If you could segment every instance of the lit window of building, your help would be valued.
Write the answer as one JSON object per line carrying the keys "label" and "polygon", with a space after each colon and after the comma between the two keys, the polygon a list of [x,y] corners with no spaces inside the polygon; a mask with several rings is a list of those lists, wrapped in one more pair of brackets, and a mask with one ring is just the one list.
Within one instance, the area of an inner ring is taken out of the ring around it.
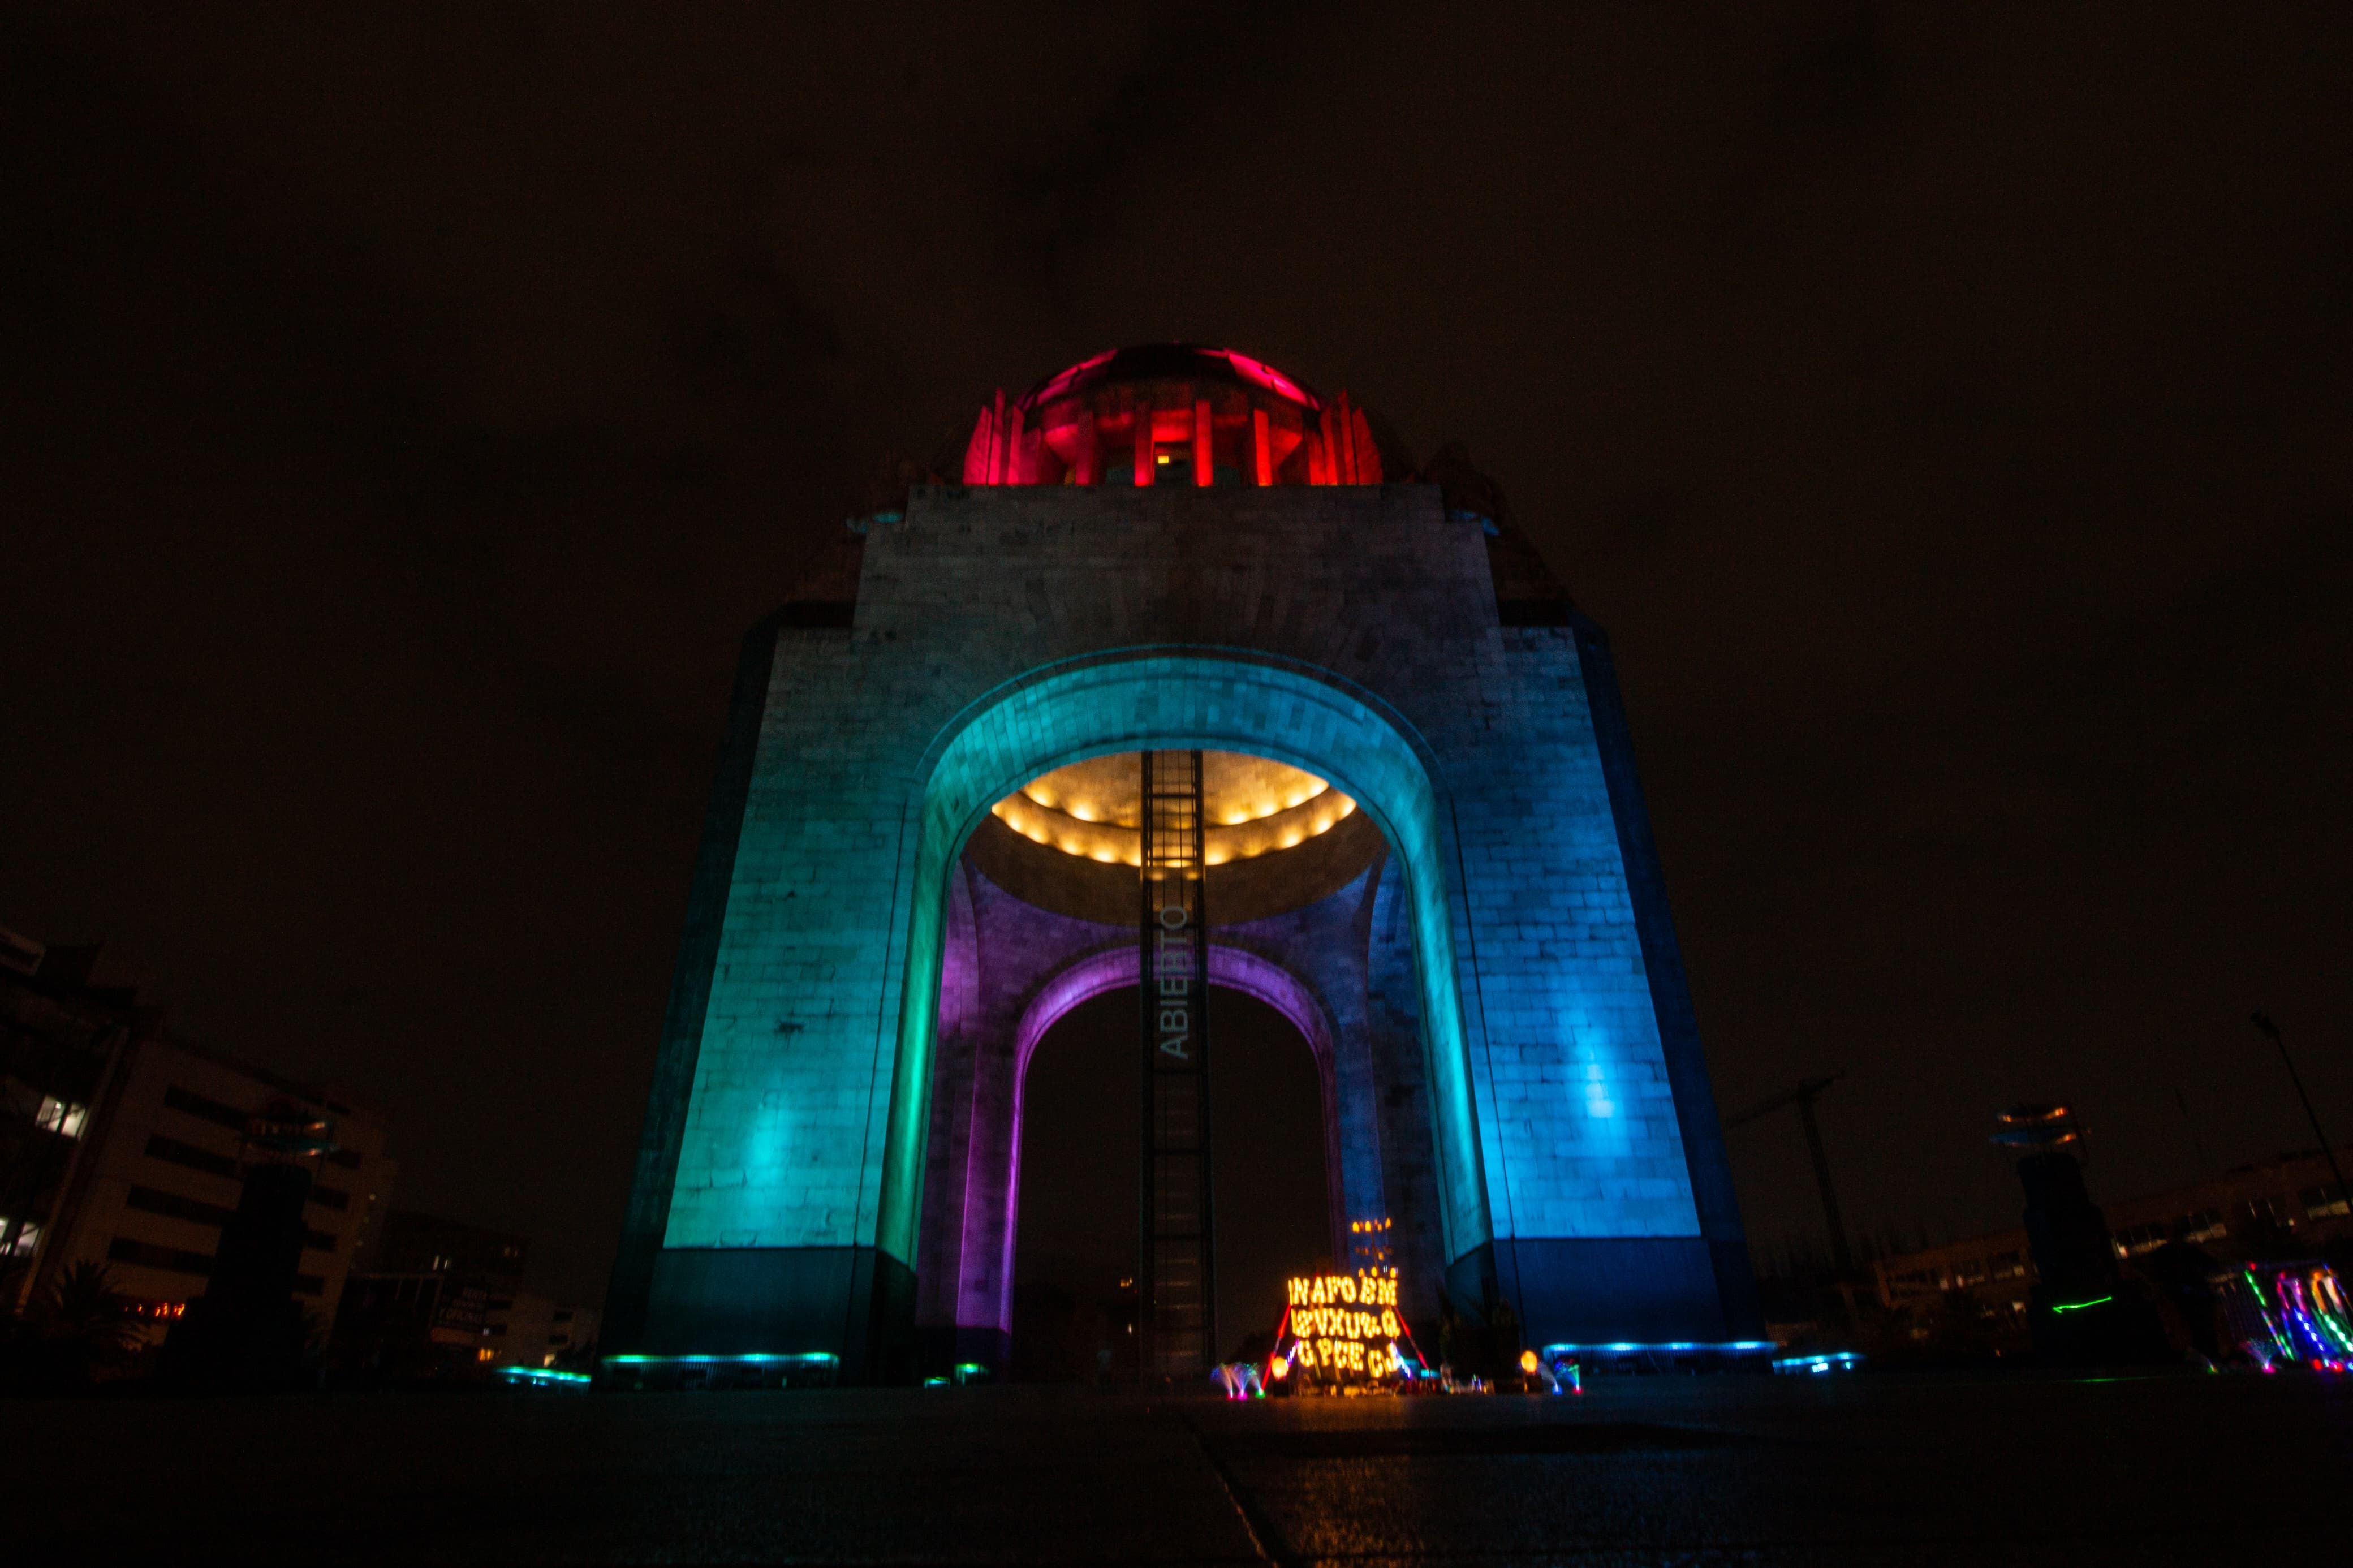
{"label": "lit window of building", "polygon": [[87,1107],[70,1103],[52,1096],[44,1096],[37,1111],[36,1123],[42,1130],[56,1132],[67,1138],[79,1138],[87,1119]]}
{"label": "lit window of building", "polygon": [[2348,1202],[2341,1193],[2326,1186],[2313,1186],[2303,1189],[2299,1195],[2299,1202],[2307,1220],[2348,1215]]}

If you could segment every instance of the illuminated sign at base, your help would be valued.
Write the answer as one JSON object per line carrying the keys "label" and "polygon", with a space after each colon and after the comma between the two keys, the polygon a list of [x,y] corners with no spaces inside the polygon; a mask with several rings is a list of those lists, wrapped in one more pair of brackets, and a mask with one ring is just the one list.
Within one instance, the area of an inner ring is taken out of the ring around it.
{"label": "illuminated sign at base", "polygon": [[1269,1364],[1270,1378],[1280,1381],[1297,1375],[1319,1382],[1382,1382],[1413,1374],[1419,1363],[1409,1332],[1398,1311],[1398,1286],[1395,1269],[1367,1269],[1351,1275],[1336,1274],[1293,1278],[1288,1281],[1287,1308]]}

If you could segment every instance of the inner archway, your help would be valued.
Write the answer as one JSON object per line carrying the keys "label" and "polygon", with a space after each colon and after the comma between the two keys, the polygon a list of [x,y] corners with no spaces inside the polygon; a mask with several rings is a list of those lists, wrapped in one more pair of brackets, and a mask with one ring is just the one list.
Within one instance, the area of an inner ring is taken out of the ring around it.
{"label": "inner archway", "polygon": [[[1043,1382],[1129,1381],[1135,1375],[1133,1334],[1138,1168],[1136,991],[1131,983],[1102,993],[1063,1013],[1031,1050],[1023,1080],[1010,1369],[1017,1380]],[[1324,1070],[1311,1045],[1285,1015],[1246,992],[1220,986],[1214,994],[1217,1041],[1211,1100],[1217,1125],[1219,1354],[1226,1359],[1261,1348],[1285,1276],[1327,1267],[1339,1218],[1327,1173],[1331,1144]]]}
{"label": "inner archway", "polygon": [[[1344,1075],[1343,1142],[1370,1158],[1350,1162],[1350,1204],[1365,1171],[1367,1216],[1387,1214],[1381,1150],[1394,1153],[1396,1186],[1414,1198],[1403,1232],[1419,1235],[1425,1291],[1492,1237],[1456,957],[1460,851],[1423,740],[1379,699],[1325,671],[1264,655],[1143,647],[1041,667],[975,700],[933,743],[913,795],[897,1041],[878,1177],[877,1251],[909,1264],[918,1329],[962,1354],[1001,1363],[1010,1325],[1010,1102],[1017,1081],[997,1017],[1014,1000],[987,980],[989,908],[1008,893],[965,853],[1000,802],[1058,768],[1117,752],[1183,748],[1239,752],[1312,773],[1356,803],[1385,848],[1379,861],[1315,908],[1352,924],[1353,973],[1319,974],[1314,988],[1354,1015],[1345,1037],[1366,1047]],[[1285,951],[1312,968],[1340,944],[1290,942]],[[1372,952],[1353,944],[1375,931]]]}
{"label": "inner archway", "polygon": [[[1153,1068],[1137,1110],[1152,1141],[1137,1214],[1153,1244],[1138,1250],[1150,1378],[1191,1378],[1227,1338],[1215,1312],[1213,1137],[1201,1089],[1216,1044],[1196,1045],[1187,987],[1238,984],[1289,1016],[1326,1064],[1329,1190],[1339,1193],[1345,1267],[1402,1268],[1411,1310],[1434,1320],[1440,1293],[1482,1267],[1490,1230],[1455,952],[1455,831],[1419,736],[1347,682],[1298,665],[1198,653],[1135,650],[1035,670],[977,703],[941,734],[916,797],[898,1060],[891,1079],[878,1191],[878,1252],[909,1262],[892,1285],[911,1300],[916,1352],[933,1363],[1008,1365],[1011,1347],[1019,1089],[1029,1049],[1061,1012],[1112,984],[1133,983],[1150,952],[1154,1012],[1139,1010],[1138,1047]],[[1137,829],[1119,820],[1129,796],[1152,802]]]}

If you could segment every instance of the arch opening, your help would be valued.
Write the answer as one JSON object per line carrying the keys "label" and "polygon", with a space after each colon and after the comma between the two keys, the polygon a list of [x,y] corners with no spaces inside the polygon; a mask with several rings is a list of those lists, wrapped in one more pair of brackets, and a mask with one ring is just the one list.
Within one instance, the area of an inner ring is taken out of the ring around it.
{"label": "arch opening", "polygon": [[[1059,769],[1124,752],[1180,748],[1241,753],[1310,778],[1354,808],[1329,831],[1259,859],[1240,859],[1209,873],[1234,876],[1268,862],[1330,857],[1342,890],[1366,910],[1386,862],[1410,931],[1407,1015],[1416,1110],[1426,1118],[1434,1274],[1491,1239],[1455,954],[1451,831],[1426,752],[1395,716],[1324,672],[1257,658],[1192,650],[1136,652],[1039,670],[976,704],[938,741],[915,803],[921,828],[910,853],[913,889],[877,1235],[881,1249],[912,1267],[926,1321],[954,1317],[961,1346],[968,1331],[1010,1333],[1019,1184],[999,1132],[990,1144],[983,1123],[1004,1127],[1008,1108],[987,1104],[992,1091],[1013,1097],[1024,1077],[981,1062],[988,1045],[956,1034],[992,914],[1009,896],[993,881],[1003,870],[981,853],[990,833],[1011,838],[998,805]],[[1137,973],[1136,942],[1099,923],[1091,957],[1039,981],[1009,1048],[1018,1069],[1057,1016]],[[1243,942],[1218,942],[1210,956],[1210,984],[1255,994],[1291,1020],[1331,1079],[1331,1024],[1314,990]],[[1371,1191],[1366,1218],[1380,1213],[1377,1119],[1368,1071],[1359,1063],[1349,1109],[1357,1173],[1342,1173],[1336,1154],[1325,1159],[1335,1241],[1346,1231],[1339,1209]],[[1065,866],[1128,879],[1124,919],[1134,920],[1134,868],[1021,842],[1018,847]],[[955,1190],[955,1221],[924,1197],[926,1184]],[[1326,1093],[1324,1128],[1342,1123]]]}
{"label": "arch opening", "polygon": [[[1135,991],[1132,977],[1063,1011],[1035,1044],[1020,1075],[1019,1193],[1009,1222],[1009,1365],[1017,1381],[1120,1383],[1133,1379],[1137,1184]],[[1228,1359],[1257,1352],[1273,1324],[1268,1310],[1284,1275],[1325,1268],[1340,1222],[1332,1159],[1329,1071],[1291,1017],[1249,992],[1220,985],[1216,992],[1219,1063],[1212,1093],[1218,1127],[1219,1356]]]}

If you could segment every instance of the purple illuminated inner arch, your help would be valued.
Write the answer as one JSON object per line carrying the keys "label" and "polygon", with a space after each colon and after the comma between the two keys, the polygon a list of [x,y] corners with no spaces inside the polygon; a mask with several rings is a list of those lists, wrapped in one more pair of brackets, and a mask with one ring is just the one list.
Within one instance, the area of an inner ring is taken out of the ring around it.
{"label": "purple illuminated inner arch", "polygon": [[[1021,1016],[1017,1028],[1010,1168],[1001,1216],[965,1215],[965,1237],[978,1241],[990,1219],[998,1220],[1002,1254],[993,1278],[984,1284],[968,1279],[959,1283],[959,1322],[992,1322],[1010,1333],[1027,1069],[1038,1046],[1056,1023],[1082,1003],[1111,991],[1140,983],[1140,950],[1129,943],[1084,957],[1050,979]],[[1332,1033],[1324,1007],[1303,983],[1278,965],[1249,951],[1211,942],[1208,974],[1210,985],[1248,994],[1273,1008],[1296,1028],[1315,1059],[1321,1094],[1327,1173],[1327,1201],[1337,1202],[1342,1187],[1335,1109]],[[965,1193],[983,1193],[979,1165],[987,1157],[976,1142],[969,1156]]]}

